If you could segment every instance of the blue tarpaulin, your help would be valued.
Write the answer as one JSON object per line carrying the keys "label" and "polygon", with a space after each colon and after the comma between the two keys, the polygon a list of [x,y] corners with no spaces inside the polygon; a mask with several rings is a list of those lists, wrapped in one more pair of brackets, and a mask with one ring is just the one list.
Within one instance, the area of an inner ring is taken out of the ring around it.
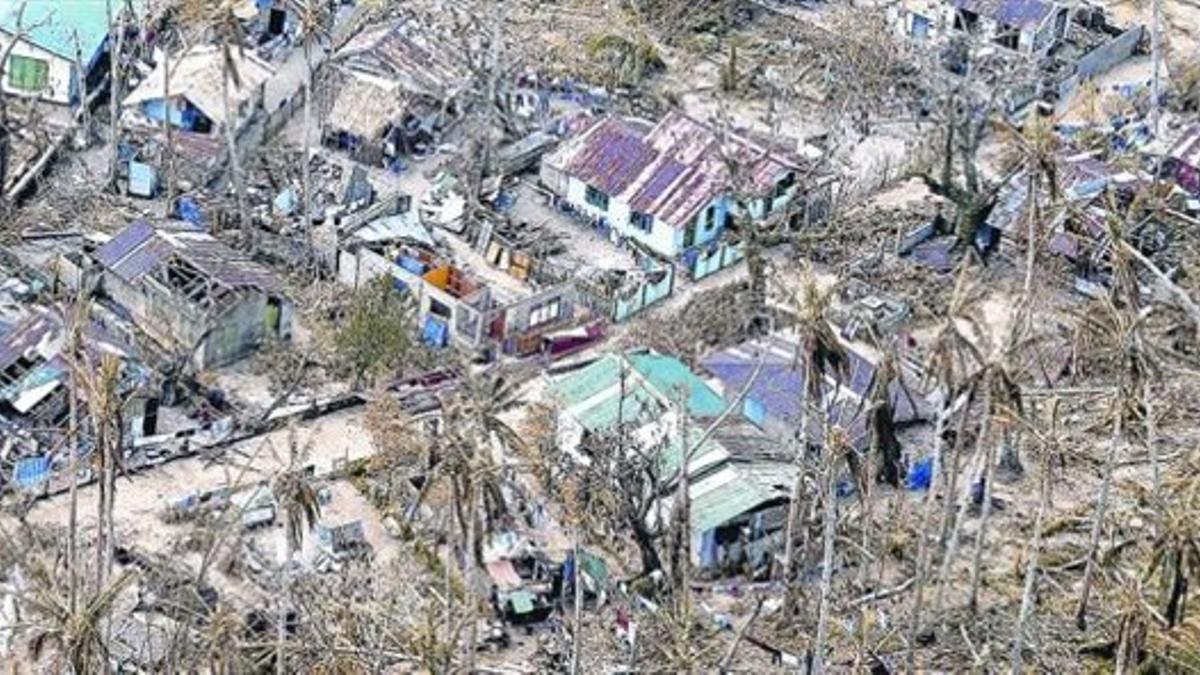
{"label": "blue tarpaulin", "polygon": [[16,462],[14,470],[14,478],[16,483],[24,488],[34,487],[47,480],[50,472],[50,461],[48,456],[41,456],[37,457],[21,459]]}
{"label": "blue tarpaulin", "polygon": [[199,204],[193,199],[185,196],[178,199],[176,209],[177,214],[181,219],[197,225],[203,225],[203,214]]}
{"label": "blue tarpaulin", "polygon": [[395,263],[402,268],[416,275],[423,275],[427,270],[425,265],[418,260],[405,255],[399,255]]}
{"label": "blue tarpaulin", "polygon": [[933,477],[933,458],[926,458],[918,461],[911,467],[907,477],[906,486],[908,490],[927,490],[931,485]]}
{"label": "blue tarpaulin", "polygon": [[436,348],[445,347],[447,343],[448,333],[448,328],[446,323],[437,317],[431,316],[426,318],[423,333],[424,341],[430,346]]}

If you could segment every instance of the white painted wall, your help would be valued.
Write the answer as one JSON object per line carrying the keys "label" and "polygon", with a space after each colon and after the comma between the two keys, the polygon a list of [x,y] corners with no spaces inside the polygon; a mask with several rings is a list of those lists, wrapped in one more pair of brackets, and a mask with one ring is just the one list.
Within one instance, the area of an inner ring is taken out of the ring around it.
{"label": "white painted wall", "polygon": [[[44,100],[65,105],[70,104],[71,84],[75,70],[73,62],[25,40],[19,40],[13,48],[12,54],[45,60],[49,65],[48,82],[49,89],[41,95]],[[9,85],[8,67],[5,63],[4,74],[0,86],[5,94],[32,98],[33,93],[20,89],[14,88]],[[0,31],[0,53],[7,49],[12,40],[11,34]]]}

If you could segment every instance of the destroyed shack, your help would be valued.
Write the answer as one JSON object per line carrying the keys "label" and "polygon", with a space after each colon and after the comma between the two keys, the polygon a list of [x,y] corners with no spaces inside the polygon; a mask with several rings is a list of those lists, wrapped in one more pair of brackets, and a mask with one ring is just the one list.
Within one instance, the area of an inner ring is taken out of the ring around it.
{"label": "destroyed shack", "polygon": [[[98,370],[105,358],[119,359],[117,393],[125,401],[121,416],[123,442],[129,443],[155,432],[158,400],[150,391],[152,374],[137,358],[136,350],[94,320],[87,320],[80,333],[81,363],[73,365],[70,359],[69,333],[66,321],[58,310],[34,304],[0,318],[0,459],[6,466],[22,458],[45,458],[44,473],[35,476],[27,472],[17,472],[16,483],[48,479],[54,455],[61,452],[68,432],[71,391],[86,401],[87,387],[74,388],[73,368]],[[90,422],[85,416],[83,423],[86,440]],[[87,448],[91,443],[86,441],[80,447]]]}
{"label": "destroyed shack", "polygon": [[164,121],[182,133],[213,137],[220,134],[231,125],[236,135],[241,133],[262,109],[266,81],[275,74],[273,67],[252,53],[237,49],[230,50],[238,78],[228,82],[228,101],[225,96],[226,76],[221,47],[214,45],[195,45],[176,60],[169,61],[170,73],[166,78],[163,69],[168,65],[161,62],[124,99],[122,120],[126,127],[160,129]]}
{"label": "destroyed shack", "polygon": [[128,312],[136,326],[170,354],[186,355],[196,369],[217,367],[243,358],[268,339],[290,339],[293,308],[277,280],[267,269],[204,232],[153,225],[145,221],[136,221],[95,252],[94,260],[102,269],[102,292]]}
{"label": "destroyed shack", "polygon": [[[731,264],[741,258],[725,251],[738,246],[724,236],[739,210],[756,219],[763,219],[787,207],[793,212],[792,223],[797,226],[819,218],[827,202],[831,181],[821,180],[800,197],[801,205],[790,204],[802,188],[797,184],[806,162],[784,147],[769,147],[742,133],[725,134],[674,109],[656,123],[612,116],[599,119],[580,134],[563,142],[555,151],[542,158],[539,181],[571,209],[588,218],[599,232],[618,241],[629,240],[668,260],[682,259],[690,271]],[[728,187],[736,177],[730,176],[730,164],[740,164],[754,197],[747,204],[738,204]]]}
{"label": "destroyed shack", "polygon": [[1069,9],[1056,2],[1041,0],[905,0],[895,14],[901,34],[920,40],[939,40],[949,38],[956,32],[964,32],[980,36],[997,45],[1022,54],[1038,57],[1046,55],[1065,34]]}
{"label": "destroyed shack", "polygon": [[317,546],[322,553],[336,561],[362,557],[370,555],[372,548],[366,539],[361,521],[355,520],[337,525],[318,524],[315,528]]}
{"label": "destroyed shack", "polygon": [[390,21],[364,29],[337,52],[333,60],[339,75],[336,95],[322,135],[326,143],[349,152],[356,160],[373,165],[402,156],[426,154],[434,149],[446,124],[459,112],[459,97],[468,88],[469,75],[465,66],[442,38],[424,27],[413,17]]}
{"label": "destroyed shack", "polygon": [[514,275],[510,278],[493,273],[486,279],[469,271],[441,253],[429,232],[419,221],[413,211],[406,208],[400,213],[367,222],[344,235],[338,258],[338,280],[353,289],[376,278],[390,274],[396,289],[413,294],[424,341],[435,348],[452,344],[491,355],[501,353],[520,357],[554,350],[556,332],[572,330],[587,319],[586,306],[580,302],[574,283],[568,282],[533,288]]}
{"label": "destroyed shack", "polygon": [[[1109,225],[1114,213],[1123,213],[1141,193],[1153,184],[1153,176],[1146,172],[1126,169],[1089,152],[1061,155],[1055,159],[1055,169],[1063,204],[1053,209],[1049,190],[1044,187],[1031,199],[1029,175],[1020,173],[1001,189],[995,206],[981,231],[999,241],[999,251],[1011,258],[1020,258],[1028,236],[1028,225],[1035,198],[1043,222],[1038,226],[1049,233],[1044,252],[1065,260],[1070,264],[1078,288],[1107,284],[1110,271],[1111,233]],[[1129,227],[1125,237],[1145,255],[1162,263],[1160,257],[1168,254],[1171,240],[1168,213],[1140,220]]]}

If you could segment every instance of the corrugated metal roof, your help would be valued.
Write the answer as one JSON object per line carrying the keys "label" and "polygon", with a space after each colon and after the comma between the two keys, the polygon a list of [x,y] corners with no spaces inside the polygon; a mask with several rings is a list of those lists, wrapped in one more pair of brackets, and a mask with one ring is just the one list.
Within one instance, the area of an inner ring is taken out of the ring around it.
{"label": "corrugated metal roof", "polygon": [[692,416],[700,418],[716,417],[724,411],[726,404],[723,398],[719,395],[683,363],[674,357],[652,353],[630,354],[628,360],[639,373],[661,394],[671,400],[675,400],[680,392],[687,396],[688,411]]}
{"label": "corrugated metal roof", "polygon": [[401,18],[365,28],[337,52],[335,60],[357,71],[388,79],[408,92],[439,98],[449,97],[468,86],[470,79],[466,65],[449,44],[452,37],[438,35],[433,27],[420,25],[409,18]]}
{"label": "corrugated metal roof", "polygon": [[[789,491],[787,487],[761,481],[762,476],[737,465],[728,465],[694,483],[689,491],[692,530],[696,533],[701,533],[724,525],[747,513],[771,502],[789,499]],[[786,477],[786,471],[779,474]]]}
{"label": "corrugated metal roof", "polygon": [[187,231],[174,231],[158,228],[143,221],[136,221],[98,250],[94,257],[104,267],[123,279],[131,283],[156,270],[174,256],[186,261],[216,282],[233,289],[253,288],[272,293],[278,293],[281,287],[273,275],[264,267],[205,232]]}
{"label": "corrugated metal roof", "polygon": [[[768,339],[749,342],[710,354],[702,360],[702,366],[723,383],[727,391],[740,391],[746,386],[761,355],[765,352],[764,363],[757,378],[751,385],[747,396],[765,407],[770,417],[795,424],[799,420],[801,392],[804,386],[804,369],[794,361],[795,343],[775,335]],[[912,382],[906,382],[907,387],[893,381],[889,394],[896,421],[903,422],[926,419],[932,410],[928,400],[915,389]],[[848,375],[840,384],[857,399],[867,397],[875,375],[875,364],[851,348],[847,348],[849,362]],[[843,407],[833,413],[831,421],[851,427],[853,438],[862,435],[852,427],[861,424],[861,420],[852,420],[855,410]]]}
{"label": "corrugated metal roof", "polygon": [[685,227],[698,212],[716,199],[728,187],[730,177],[725,155],[728,151],[741,163],[753,189],[761,194],[768,194],[787,171],[798,169],[799,161],[775,148],[767,148],[744,135],[732,133],[727,136],[727,151],[722,151],[721,140],[711,127],[678,111],[670,111],[648,131],[639,131],[632,122],[613,117],[602,118],[586,131],[567,142],[545,160],[548,164],[630,205],[633,210],[649,214],[674,227]]}
{"label": "corrugated metal roof", "polygon": [[953,0],[953,5],[958,9],[968,11],[991,18],[1005,25],[1020,28],[1030,28],[1038,25],[1054,10],[1054,5],[1040,0]]}
{"label": "corrugated metal roof", "polygon": [[[224,77],[221,48],[215,45],[197,44],[177,59],[170,59],[169,97],[184,97],[216,124],[222,126],[225,122]],[[256,91],[276,73],[273,67],[249,50],[232,49],[232,58],[240,83],[240,87],[231,80],[228,87],[229,108],[235,115],[241,105],[252,98]],[[163,63],[159,63],[151,74],[144,78],[122,103],[124,107],[139,105],[144,102],[163,99]]]}
{"label": "corrugated metal roof", "polygon": [[[678,360],[669,356],[644,352],[625,355],[609,354],[581,369],[555,380],[550,395],[586,429],[593,432],[614,428],[619,421],[649,423],[659,419],[667,412],[679,391],[686,392],[689,415],[696,418],[708,418],[718,416],[726,407],[723,398]],[[623,371],[625,377],[623,397],[621,380]]]}

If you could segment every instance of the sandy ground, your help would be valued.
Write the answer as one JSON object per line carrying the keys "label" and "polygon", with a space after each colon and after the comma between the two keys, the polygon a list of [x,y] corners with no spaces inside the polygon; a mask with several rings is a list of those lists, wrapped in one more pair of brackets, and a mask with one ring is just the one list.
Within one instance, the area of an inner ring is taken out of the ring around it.
{"label": "sandy ground", "polygon": [[[289,431],[281,430],[231,446],[227,452],[225,462],[218,464],[196,457],[163,464],[150,471],[123,478],[118,482],[115,515],[122,529],[122,539],[133,541],[152,549],[165,545],[169,533],[164,528],[159,516],[170,501],[194,492],[201,492],[227,486],[248,486],[260,481],[269,480],[275,471],[287,464]],[[363,410],[354,409],[296,425],[297,442],[308,451],[306,464],[314,465],[318,476],[330,472],[336,462],[361,458],[373,453],[374,449],[362,425]],[[34,506],[29,515],[30,522],[65,525],[70,502],[65,494],[42,500]],[[80,502],[86,504],[95,503],[97,486],[91,485],[80,490]],[[84,525],[94,523],[94,514],[87,508],[80,511]]]}

